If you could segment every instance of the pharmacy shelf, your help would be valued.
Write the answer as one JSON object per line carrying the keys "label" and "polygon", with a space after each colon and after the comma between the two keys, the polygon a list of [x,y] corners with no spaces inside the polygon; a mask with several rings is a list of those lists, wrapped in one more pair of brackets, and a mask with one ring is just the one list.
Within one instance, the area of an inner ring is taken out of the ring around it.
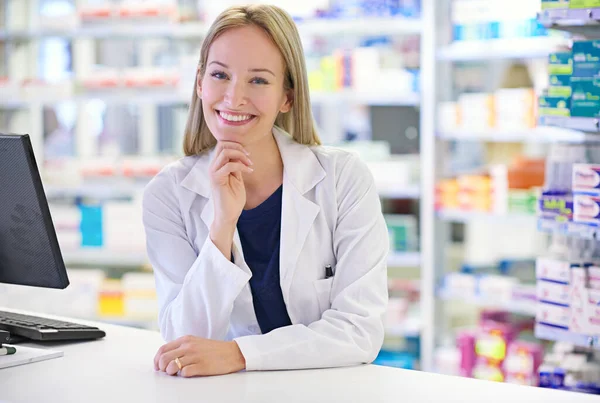
{"label": "pharmacy shelf", "polygon": [[556,51],[568,47],[569,41],[564,38],[554,37],[532,37],[530,38],[499,39],[476,41],[467,41],[455,42],[448,46],[439,50],[437,54],[437,59],[445,61],[482,61],[494,59],[522,59],[543,58]]}
{"label": "pharmacy shelf", "polygon": [[436,212],[436,216],[440,219],[444,221],[462,223],[468,223],[468,222],[485,220],[490,221],[520,221],[535,222],[536,216],[532,214],[516,214],[512,213],[506,214],[499,214],[480,212],[470,212],[455,210],[440,210]]}
{"label": "pharmacy shelf", "polygon": [[114,183],[108,184],[87,184],[76,186],[67,186],[45,185],[44,188],[47,199],[76,198],[87,198],[104,200],[125,199],[129,199],[136,195],[141,195],[145,186],[133,183],[125,184],[118,184]]}
{"label": "pharmacy shelf", "polygon": [[[202,23],[193,23],[175,24],[171,23],[153,24],[142,23],[134,24],[106,22],[74,29],[38,29],[28,30],[0,31],[0,40],[23,40],[50,37],[60,37],[72,39],[85,38],[103,39],[110,38],[154,38],[161,37],[179,39],[198,39],[206,35],[209,25]],[[368,17],[357,19],[320,19],[300,21],[296,24],[301,34],[329,36],[350,35],[395,35],[420,34],[422,29],[421,19],[415,18],[404,18],[392,17],[384,18]]]}
{"label": "pharmacy shelf", "polygon": [[538,21],[548,28],[565,30],[577,34],[586,36],[588,38],[596,38],[600,37],[599,22],[600,24],[600,7],[594,7],[590,8],[576,9],[563,8],[543,10],[538,16]]}
{"label": "pharmacy shelf", "polygon": [[[147,257],[145,253],[133,253],[108,251],[101,248],[90,248],[82,248],[78,250],[70,250],[63,251],[63,257],[65,265],[73,267],[78,266],[87,266],[137,268],[145,267],[149,265]],[[388,266],[393,267],[419,267],[421,260],[420,252],[391,252],[388,258]]]}
{"label": "pharmacy shelf", "polygon": [[595,239],[600,240],[600,232],[598,227],[589,224],[573,222],[559,222],[549,219],[540,218],[538,221],[538,230],[542,232],[549,233],[558,234],[585,239]]}
{"label": "pharmacy shelf", "polygon": [[[600,118],[571,117],[550,116],[540,117],[539,124],[545,126],[557,127],[566,129],[582,131],[587,133],[600,135]],[[588,139],[593,139],[593,136],[588,136]]]}
{"label": "pharmacy shelf", "polygon": [[76,250],[63,250],[63,259],[66,266],[73,268],[79,266],[92,267],[90,266],[104,267],[127,268],[140,268],[148,266],[148,260],[145,253],[121,252],[109,251],[102,248],[96,248],[89,247]]}
{"label": "pharmacy shelf", "polygon": [[419,267],[421,263],[421,256],[419,252],[391,252],[388,258],[388,267]]}
{"label": "pharmacy shelf", "polygon": [[574,333],[570,331],[562,329],[544,325],[537,323],[535,326],[535,336],[540,339],[554,341],[566,342],[579,347],[592,348],[600,350],[600,336],[591,336]]}
{"label": "pharmacy shelf", "polygon": [[356,104],[375,105],[402,106],[418,106],[420,102],[420,95],[412,93],[407,94],[388,92],[389,93],[379,92],[358,92],[350,90],[336,92],[329,92],[311,91],[310,96],[312,103],[325,103],[348,102]]}
{"label": "pharmacy shelf", "polygon": [[[65,97],[43,97],[35,99],[24,99],[8,98],[0,99],[0,109],[13,109],[26,108],[34,104],[39,105],[53,105],[64,102],[73,102],[81,104],[96,100],[111,104],[144,104],[167,105],[187,105],[191,98],[191,94],[182,94],[173,89],[156,90],[146,89],[136,90],[111,90],[99,91]],[[418,94],[371,93],[357,93],[350,90],[338,92],[311,92],[311,103],[334,103],[347,102],[356,104],[400,106],[419,106],[420,98]]]}
{"label": "pharmacy shelf", "polygon": [[490,308],[492,309],[497,308],[517,314],[528,316],[536,316],[536,303],[532,302],[526,303],[527,302],[519,303],[508,301],[499,301],[492,298],[487,298],[479,296],[467,296],[463,293],[454,292],[451,290],[441,290],[437,293],[439,298],[446,301],[459,301],[483,308]]}
{"label": "pharmacy shelf", "polygon": [[412,186],[399,189],[379,189],[378,192],[380,197],[386,199],[419,199],[420,195],[420,188],[417,186]]}
{"label": "pharmacy shelf", "polygon": [[585,133],[580,131],[549,126],[538,126],[540,127],[530,129],[512,130],[474,131],[462,130],[443,132],[438,132],[437,137],[442,140],[459,141],[476,141],[506,143],[578,143],[600,141],[600,135]]}
{"label": "pharmacy shelf", "polygon": [[141,23],[137,24],[113,23],[101,23],[91,26],[85,26],[74,29],[46,29],[14,30],[10,31],[4,30],[0,31],[0,40],[19,40],[34,39],[50,37],[60,37],[72,39],[85,38],[94,38],[98,39],[113,38],[154,38],[158,37],[181,38],[190,38],[188,39],[200,38],[206,34],[207,28],[205,24],[199,23],[173,24],[174,23],[151,24]]}
{"label": "pharmacy shelf", "polygon": [[386,35],[395,35],[420,34],[422,30],[422,24],[420,19],[414,18],[392,17],[367,17],[363,18],[351,19],[346,20],[340,19],[321,19],[300,21],[296,23],[301,34],[336,36],[341,35],[373,35],[377,36]]}

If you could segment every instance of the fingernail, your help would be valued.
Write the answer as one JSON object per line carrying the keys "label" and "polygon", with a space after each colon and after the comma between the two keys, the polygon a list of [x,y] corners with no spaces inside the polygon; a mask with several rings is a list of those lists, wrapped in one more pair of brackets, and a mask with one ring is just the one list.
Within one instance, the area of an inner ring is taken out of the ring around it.
{"label": "fingernail", "polygon": [[245,153],[248,157],[250,154],[248,151],[244,150]]}
{"label": "fingernail", "polygon": [[250,159],[248,160],[250,164],[250,165],[254,165],[252,161]]}
{"label": "fingernail", "polygon": [[254,172],[254,169],[253,168],[249,168],[248,166],[248,170],[251,172]]}

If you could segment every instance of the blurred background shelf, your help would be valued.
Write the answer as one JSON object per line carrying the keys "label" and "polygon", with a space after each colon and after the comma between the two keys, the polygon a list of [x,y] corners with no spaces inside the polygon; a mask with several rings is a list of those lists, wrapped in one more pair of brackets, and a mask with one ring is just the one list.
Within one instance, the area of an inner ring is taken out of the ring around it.
{"label": "blurred background shelf", "polygon": [[517,303],[505,301],[500,301],[488,298],[468,296],[449,290],[442,290],[438,292],[438,296],[441,300],[448,301],[459,301],[483,308],[506,310],[513,313],[528,316],[535,316],[537,307],[536,302],[528,303]]}
{"label": "blurred background shelf", "polygon": [[600,340],[598,336],[588,336],[574,333],[571,331],[544,325],[538,323],[535,327],[535,336],[540,339],[545,340],[570,343],[571,344],[580,347],[589,348],[593,348],[600,351]]}
{"label": "blurred background shelf", "polygon": [[[551,116],[544,116],[540,118],[540,124],[547,126],[552,126],[567,129],[583,131],[582,132],[600,134],[600,118],[569,117]],[[588,136],[587,139],[594,139],[594,136]]]}
{"label": "blurred background shelf", "polygon": [[89,247],[76,250],[63,250],[62,252],[64,261],[66,266],[75,267],[107,267],[120,268],[139,269],[148,266],[148,260],[145,252],[127,252],[107,250],[103,248],[94,248]]}
{"label": "blurred background shelf", "polygon": [[407,187],[400,189],[394,190],[396,189],[384,189],[378,190],[380,197],[386,199],[418,199],[421,194],[420,188],[417,186],[410,186],[412,187]]}
{"label": "blurred background shelf", "polygon": [[438,132],[437,137],[443,140],[462,141],[476,141],[506,143],[554,143],[558,142],[569,143],[578,143],[600,141],[600,135],[585,133],[579,131],[549,126],[541,126],[536,128],[523,130],[497,130],[485,132],[469,131],[464,130],[443,132]]}
{"label": "blurred background shelf", "polygon": [[436,216],[440,219],[448,222],[467,223],[477,221],[477,222],[488,221],[509,221],[535,223],[536,215],[522,214],[516,214],[512,213],[506,214],[499,214],[480,212],[468,212],[457,210],[440,210],[436,212]]}
{"label": "blurred background shelf", "polygon": [[301,34],[320,35],[388,35],[421,34],[422,28],[422,20],[415,18],[389,17],[366,17],[366,18],[342,20],[319,19],[315,20],[306,20],[298,22],[298,27]]}
{"label": "blurred background shelf", "polygon": [[404,322],[397,325],[386,327],[385,332],[387,336],[400,337],[419,337],[421,330],[421,322],[419,318],[408,317]]}
{"label": "blurred background shelf", "polygon": [[569,45],[569,41],[563,38],[545,37],[532,37],[530,38],[504,39],[498,39],[475,41],[467,41],[455,42],[446,47],[439,50],[437,54],[438,60],[447,61],[466,61],[485,60],[502,59],[545,58],[551,53],[567,47]]}
{"label": "blurred background shelf", "polygon": [[420,252],[395,252],[391,251],[388,260],[388,266],[393,267],[419,267],[421,263],[421,256]]}
{"label": "blurred background shelf", "polygon": [[[106,22],[92,25],[68,29],[0,30],[0,39],[5,41],[38,39],[52,37],[58,37],[71,39],[88,38],[99,39],[122,38],[131,38],[142,39],[155,38],[200,39],[206,35],[210,24],[203,23],[164,23],[160,24],[152,23],[120,23]],[[297,25],[301,35],[317,35],[326,36],[355,35],[359,36],[374,35],[417,35],[421,33],[422,23],[420,19],[414,18],[388,17],[369,17],[357,19],[311,19],[298,21]]]}

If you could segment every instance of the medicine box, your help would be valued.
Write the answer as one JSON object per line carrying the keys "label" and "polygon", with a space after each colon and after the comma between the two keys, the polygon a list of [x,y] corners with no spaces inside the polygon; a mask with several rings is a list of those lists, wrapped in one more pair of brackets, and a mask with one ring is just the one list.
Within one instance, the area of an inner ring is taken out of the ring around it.
{"label": "medicine box", "polygon": [[573,71],[573,52],[557,52],[555,53],[551,53],[548,58],[548,73],[552,75],[564,75],[568,76],[572,75]]}
{"label": "medicine box", "polygon": [[570,0],[569,8],[575,9],[578,8],[585,8],[600,7],[600,0]]}
{"label": "medicine box", "polygon": [[537,303],[536,322],[547,325],[555,326],[561,328],[568,329],[570,321],[571,315],[571,310],[569,307],[565,307],[551,304]]}
{"label": "medicine box", "polygon": [[570,302],[570,286],[568,285],[552,282],[540,280],[541,281],[537,281],[537,297],[539,302],[544,303],[558,304],[568,306]]}
{"label": "medicine box", "polygon": [[[600,117],[600,77],[595,78],[585,77],[571,77],[571,90],[572,94],[571,101],[571,116],[584,117]],[[600,64],[598,66],[600,69]]]}
{"label": "medicine box", "polygon": [[571,102],[571,98],[567,97],[545,96],[539,96],[538,99],[538,112],[540,116],[563,116],[567,117],[571,115],[570,106]]}
{"label": "medicine box", "polygon": [[551,258],[540,257],[536,261],[536,280],[542,280],[558,282],[565,284],[569,284],[570,278],[570,264],[569,262]]}
{"label": "medicine box", "polygon": [[577,194],[600,195],[600,165],[588,164],[574,164],[572,172],[572,189],[573,193]]}
{"label": "medicine box", "polygon": [[596,77],[600,77],[600,40],[593,40],[591,41],[577,41],[573,43],[573,77],[586,77],[591,78]]}
{"label": "medicine box", "polygon": [[574,210],[573,221],[578,222],[596,225],[600,225],[600,197],[587,195],[574,195]]}
{"label": "medicine box", "polygon": [[570,1],[568,0],[542,0],[542,2],[541,6],[542,10],[558,8],[568,8],[569,6]]}

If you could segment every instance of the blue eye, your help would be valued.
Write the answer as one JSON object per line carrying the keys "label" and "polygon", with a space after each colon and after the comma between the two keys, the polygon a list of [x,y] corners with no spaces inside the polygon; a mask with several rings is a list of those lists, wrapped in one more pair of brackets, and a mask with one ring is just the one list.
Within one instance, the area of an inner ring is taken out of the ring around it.
{"label": "blue eye", "polygon": [[269,84],[268,81],[262,78],[258,77],[252,79],[251,83],[256,84],[263,84],[261,85]]}
{"label": "blue eye", "polygon": [[216,78],[220,80],[222,79],[226,79],[227,77],[225,73],[221,71],[215,71],[211,73],[211,77],[212,77]]}

